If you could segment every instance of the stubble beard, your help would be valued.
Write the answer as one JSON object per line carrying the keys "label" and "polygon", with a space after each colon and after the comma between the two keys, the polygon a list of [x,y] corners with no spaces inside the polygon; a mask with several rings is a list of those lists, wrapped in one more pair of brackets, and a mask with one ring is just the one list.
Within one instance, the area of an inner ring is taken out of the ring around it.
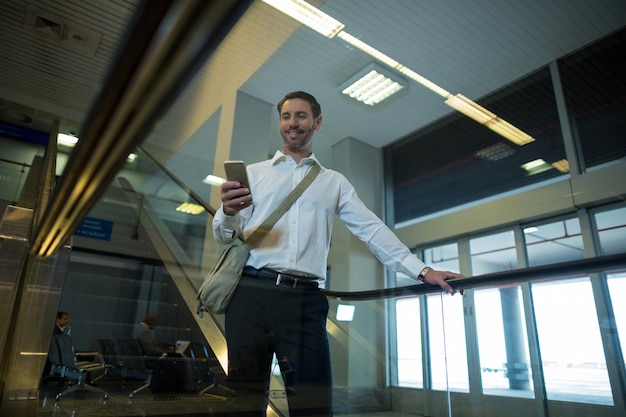
{"label": "stubble beard", "polygon": [[313,135],[311,134],[302,139],[291,139],[285,134],[283,134],[283,141],[284,145],[290,152],[297,153],[306,153],[312,151],[312,139]]}

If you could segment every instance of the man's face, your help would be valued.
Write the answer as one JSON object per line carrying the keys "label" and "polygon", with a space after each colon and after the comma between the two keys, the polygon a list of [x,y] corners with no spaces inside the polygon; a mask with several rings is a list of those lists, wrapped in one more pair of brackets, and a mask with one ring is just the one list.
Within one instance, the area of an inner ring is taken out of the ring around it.
{"label": "man's face", "polygon": [[57,318],[57,325],[61,327],[65,327],[68,321],[68,315],[64,314],[61,318]]}
{"label": "man's face", "polygon": [[314,119],[310,104],[306,100],[300,99],[291,99],[285,101],[281,109],[280,118],[280,132],[286,149],[292,152],[297,152],[310,151],[312,146],[312,138],[315,132],[320,128],[322,119],[321,115]]}

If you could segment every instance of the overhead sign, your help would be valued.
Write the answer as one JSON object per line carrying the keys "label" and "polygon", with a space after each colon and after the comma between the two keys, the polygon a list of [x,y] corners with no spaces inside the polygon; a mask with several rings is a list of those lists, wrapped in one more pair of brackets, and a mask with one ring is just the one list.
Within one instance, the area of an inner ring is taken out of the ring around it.
{"label": "overhead sign", "polygon": [[105,220],[94,218],[86,217],[82,222],[74,233],[74,235],[89,238],[110,241],[112,233],[113,222]]}

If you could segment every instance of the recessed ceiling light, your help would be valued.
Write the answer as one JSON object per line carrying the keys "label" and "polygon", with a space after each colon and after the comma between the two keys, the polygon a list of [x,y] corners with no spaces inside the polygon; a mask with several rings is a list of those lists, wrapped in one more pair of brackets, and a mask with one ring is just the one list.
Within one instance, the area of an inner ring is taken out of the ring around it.
{"label": "recessed ceiling light", "polygon": [[381,102],[404,88],[407,83],[403,78],[389,70],[387,70],[381,66],[373,63],[353,76],[339,87],[340,92],[366,105],[373,106]]}
{"label": "recessed ceiling light", "polygon": [[57,134],[57,143],[66,146],[70,147],[74,147],[79,140],[79,138],[74,136],[62,133]]}

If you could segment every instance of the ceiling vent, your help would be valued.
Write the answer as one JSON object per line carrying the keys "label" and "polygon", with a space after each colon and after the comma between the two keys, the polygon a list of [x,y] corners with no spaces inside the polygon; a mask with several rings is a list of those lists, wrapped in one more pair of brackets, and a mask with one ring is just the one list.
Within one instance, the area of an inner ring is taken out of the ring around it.
{"label": "ceiling vent", "polygon": [[48,19],[41,16],[36,16],[35,24],[35,28],[39,31],[47,33],[52,35],[58,38],[61,38],[62,34],[63,25],[54,21]]}
{"label": "ceiling vent", "polygon": [[102,38],[102,33],[93,30],[39,9],[29,4],[26,4],[25,27],[38,34],[46,36],[48,39],[55,40],[60,46],[91,55],[95,54]]}

